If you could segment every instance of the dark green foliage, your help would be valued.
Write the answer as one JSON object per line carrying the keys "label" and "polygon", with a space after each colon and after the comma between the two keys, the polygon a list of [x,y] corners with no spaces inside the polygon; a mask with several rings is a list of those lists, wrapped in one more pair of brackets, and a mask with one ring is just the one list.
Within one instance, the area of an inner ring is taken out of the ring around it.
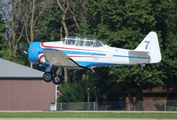
{"label": "dark green foliage", "polygon": [[[177,85],[176,79],[177,79],[177,28],[177,4],[175,0],[128,0],[85,0],[86,4],[79,4],[81,0],[75,0],[69,10],[76,11],[72,13],[68,11],[66,12],[70,13],[66,15],[66,24],[68,29],[69,35],[74,35],[91,38],[96,38],[101,40],[111,46],[132,49],[136,48],[136,47],[150,31],[155,31],[158,35],[162,56],[162,60],[159,64],[146,65],[145,69],[142,73],[139,66],[137,65],[114,67],[105,67],[95,68],[95,73],[82,71],[76,72],[71,69],[69,76],[70,81],[68,85],[62,84],[59,88],[63,95],[64,96],[59,97],[59,101],[66,102],[100,101],[117,101],[119,97],[128,95],[131,100],[131,95],[135,95],[137,99],[135,100],[142,100],[142,90],[150,90],[155,87],[162,86],[166,89],[167,88],[176,87]],[[38,20],[35,27],[35,41],[58,41],[63,33],[60,34],[61,22],[61,11],[56,2],[53,2],[51,6],[44,10],[43,13]],[[4,25],[3,21],[0,21],[0,56],[11,60],[13,57],[11,52],[9,51],[7,42],[4,39]],[[16,61],[23,64],[27,64],[27,56],[21,53],[20,49],[19,49],[16,56]],[[28,46],[25,37],[22,37],[21,42],[26,48]],[[75,16],[79,26],[78,28],[73,20]],[[81,76],[85,74],[87,75],[85,77]]]}
{"label": "dark green foliage", "polygon": [[59,31],[61,26],[60,21],[60,17],[61,11],[60,11],[58,6],[57,5],[53,5],[53,6],[48,8],[48,9],[44,11],[44,15],[43,15],[39,18],[38,23],[35,30],[36,32],[36,36],[35,40],[38,41],[58,41],[60,40]]}
{"label": "dark green foliage", "polygon": [[4,40],[5,27],[4,21],[2,19],[2,15],[0,13],[0,39],[1,43],[3,39]]}
{"label": "dark green foliage", "polygon": [[[177,30],[176,32],[177,27],[176,22],[177,24],[177,3],[174,1],[173,1],[168,4],[169,6],[169,7],[168,11],[162,13],[166,15],[164,19],[165,19],[164,24],[164,25],[160,27],[164,28],[162,30],[162,36],[163,40],[161,44],[162,45],[163,55],[163,59],[161,63],[162,67],[161,70],[162,70],[165,77],[165,79],[163,79],[164,83],[164,86],[167,88],[176,87],[177,83],[176,81],[177,75],[176,68],[177,70],[177,48]],[[172,3],[174,4],[169,4]]]}
{"label": "dark green foliage", "polygon": [[61,102],[82,102],[86,100],[86,83],[83,81],[76,81],[70,84],[63,84],[59,86],[59,90],[60,90],[62,94],[63,95],[59,97],[58,101]]}
{"label": "dark green foliage", "polygon": [[3,51],[3,46],[4,48],[3,43],[5,40],[5,35],[4,37],[5,29],[5,25],[3,19],[2,21],[2,17],[0,13],[0,57],[2,57]]}
{"label": "dark green foliage", "polygon": [[[158,33],[159,39],[161,46],[162,57],[163,57],[162,63],[151,65],[147,65],[144,72],[141,72],[139,66],[135,65],[136,66],[111,67],[108,74],[108,83],[112,80],[114,84],[118,84],[119,88],[122,88],[121,91],[126,91],[128,95],[128,93],[137,93],[137,96],[141,96],[141,97],[137,97],[137,100],[142,100],[142,96],[140,95],[143,90],[149,90],[155,87],[163,85],[167,85],[171,86],[174,82],[167,83],[164,81],[169,81],[169,78],[174,77],[176,73],[175,70],[176,63],[174,57],[176,54],[175,50],[173,51],[169,49],[175,49],[176,38],[175,32],[177,31],[174,29],[176,25],[176,3],[173,1],[160,1],[156,0],[150,1],[142,0],[141,2],[136,0],[129,0],[125,1],[111,0],[113,1],[105,0],[100,1],[92,0],[87,2],[87,10],[90,17],[89,17],[87,22],[90,27],[89,33],[96,34],[99,39],[103,39],[104,41],[112,46],[132,49],[136,48],[136,47],[149,31],[155,31]],[[165,68],[163,62],[165,58],[166,60],[164,61],[169,62]],[[169,37],[174,39],[169,41],[173,43],[166,42]],[[98,77],[95,77],[95,81],[99,81]],[[173,69],[171,70],[169,67],[170,63]],[[176,31],[169,33],[171,29]],[[169,58],[171,55],[171,62]],[[114,89],[118,89],[115,86]],[[166,51],[166,46],[168,48]],[[102,70],[106,68],[102,68]]]}

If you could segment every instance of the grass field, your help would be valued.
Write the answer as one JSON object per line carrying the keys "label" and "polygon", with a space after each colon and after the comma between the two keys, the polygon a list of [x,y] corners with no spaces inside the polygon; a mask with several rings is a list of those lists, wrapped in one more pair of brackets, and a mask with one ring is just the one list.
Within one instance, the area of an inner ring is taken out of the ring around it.
{"label": "grass field", "polygon": [[159,112],[135,112],[137,113],[133,112],[109,112],[103,111],[105,112],[0,112],[0,118],[155,118],[160,119],[164,118],[177,119],[177,113]]}

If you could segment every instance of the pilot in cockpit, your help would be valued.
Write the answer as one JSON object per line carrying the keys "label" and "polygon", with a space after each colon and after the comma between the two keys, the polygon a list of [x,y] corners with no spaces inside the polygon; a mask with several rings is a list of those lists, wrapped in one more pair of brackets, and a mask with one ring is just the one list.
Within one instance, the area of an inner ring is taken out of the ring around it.
{"label": "pilot in cockpit", "polygon": [[69,41],[68,39],[68,44],[70,45],[74,45],[74,41],[70,39]]}
{"label": "pilot in cockpit", "polygon": [[89,46],[93,47],[93,42],[91,40],[89,43]]}

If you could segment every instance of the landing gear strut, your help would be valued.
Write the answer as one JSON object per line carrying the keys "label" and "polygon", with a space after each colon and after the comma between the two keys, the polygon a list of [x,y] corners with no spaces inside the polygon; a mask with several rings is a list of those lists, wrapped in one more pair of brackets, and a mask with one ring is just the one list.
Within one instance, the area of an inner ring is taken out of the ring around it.
{"label": "landing gear strut", "polygon": [[57,85],[62,83],[63,79],[60,75],[61,71],[61,67],[58,67],[58,70],[56,71],[56,75],[54,76],[53,83]]}

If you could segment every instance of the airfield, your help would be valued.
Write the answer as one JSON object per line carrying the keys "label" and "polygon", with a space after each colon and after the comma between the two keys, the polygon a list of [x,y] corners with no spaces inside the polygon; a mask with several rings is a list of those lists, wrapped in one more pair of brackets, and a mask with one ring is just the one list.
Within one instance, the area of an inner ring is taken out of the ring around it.
{"label": "airfield", "polygon": [[[153,116],[149,114],[148,118],[143,115],[145,117],[137,117],[133,116],[129,118],[113,118],[106,116],[108,117],[104,117],[103,118],[104,114],[109,113],[122,114],[127,113],[127,115],[134,113],[142,114],[145,113],[152,113],[159,114],[157,113],[164,114],[169,114],[170,116],[176,114],[177,114],[177,112],[175,111],[94,111],[96,112],[90,111],[66,111],[61,112],[59,111],[55,112],[37,111],[38,112],[30,111],[0,111],[0,116],[0,120],[138,120],[136,119],[141,120],[177,120],[177,118],[175,117],[172,118],[170,117],[153,118]],[[98,116],[94,118],[94,115],[91,114],[92,118],[84,116],[76,117],[72,117],[68,115],[64,117],[66,118],[60,118],[63,116],[60,116],[62,114],[65,114],[65,112],[67,113],[74,114],[81,113],[79,114],[86,113],[101,113],[102,115],[103,116],[99,117]],[[40,113],[50,114],[51,113],[58,114],[56,115],[61,114],[59,116],[57,116],[52,116],[52,114],[48,116],[39,116]],[[6,117],[1,116],[3,113],[6,114],[7,114]],[[26,116],[22,115],[25,114],[23,113],[28,114],[28,112],[30,116]],[[34,115],[36,116],[31,115],[34,113],[38,113]]]}
{"label": "airfield", "polygon": [[135,118],[137,119],[133,118],[0,118],[0,120],[138,120],[136,119],[141,120],[177,120],[175,119],[162,119],[156,118],[158,119],[153,119],[147,118],[149,119],[145,118],[147,119],[141,118]]}

